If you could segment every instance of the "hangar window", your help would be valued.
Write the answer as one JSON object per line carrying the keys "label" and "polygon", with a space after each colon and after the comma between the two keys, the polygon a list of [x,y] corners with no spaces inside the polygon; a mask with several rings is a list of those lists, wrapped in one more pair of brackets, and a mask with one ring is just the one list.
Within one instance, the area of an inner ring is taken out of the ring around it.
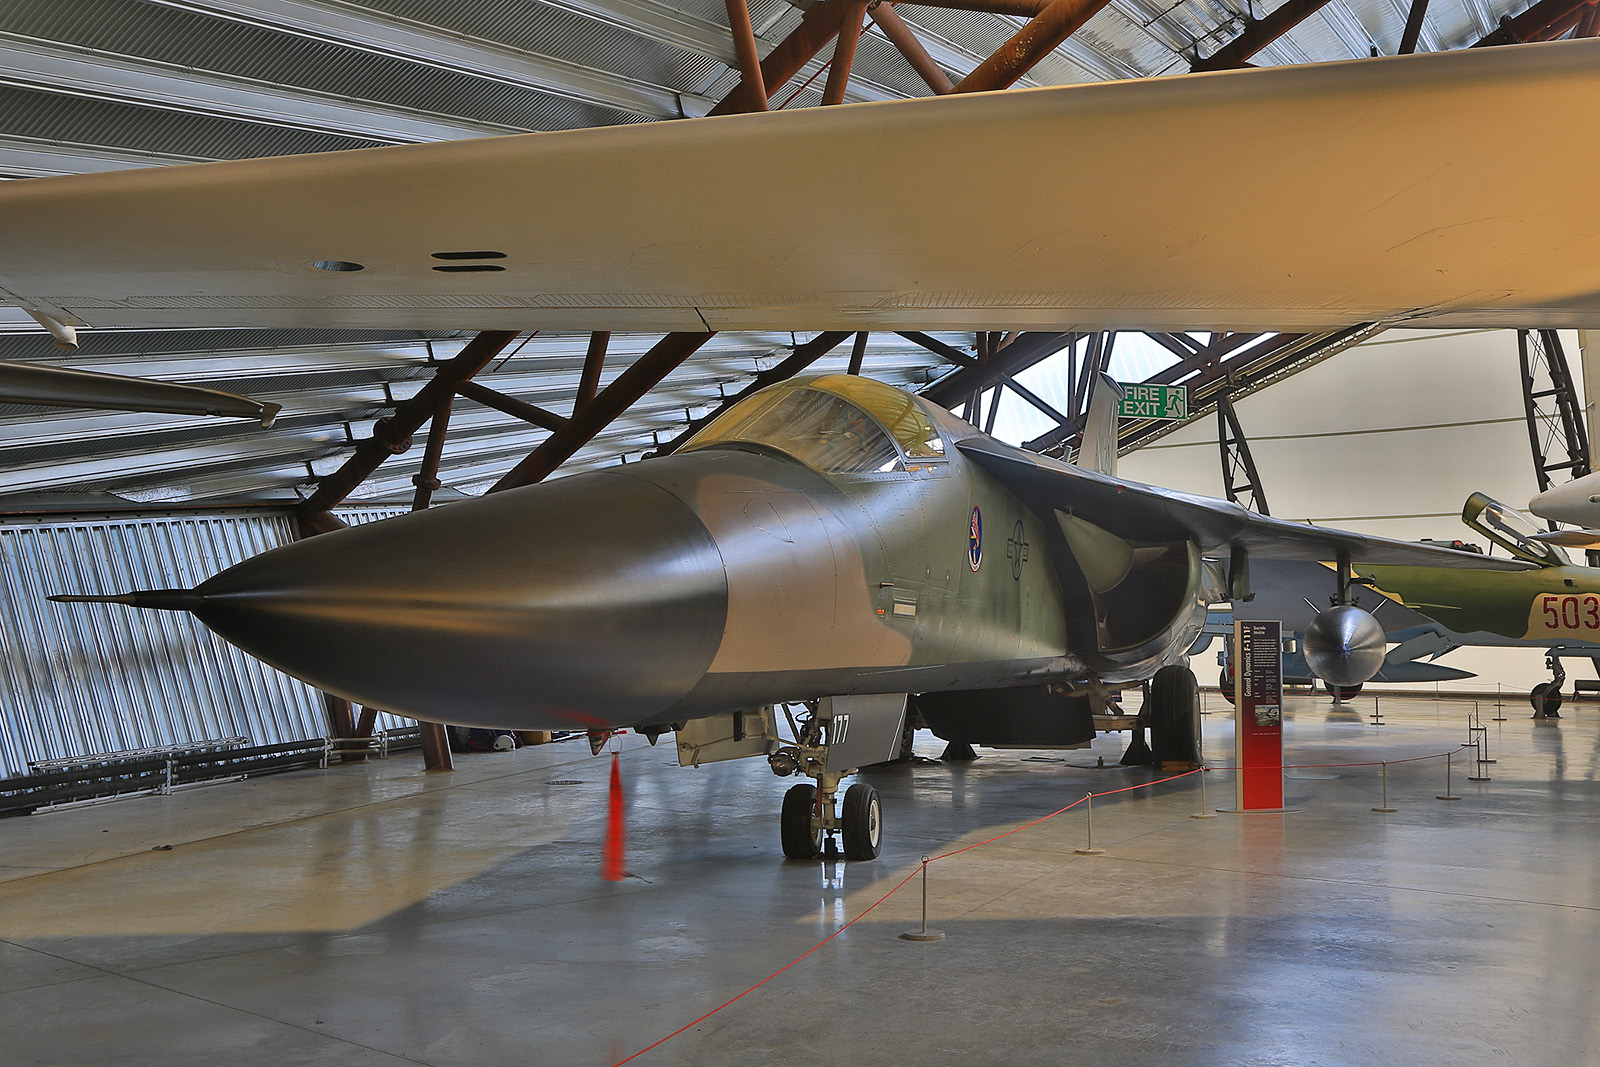
{"label": "hangar window", "polygon": [[776,449],[816,469],[831,473],[887,472],[905,469],[901,455],[891,435],[863,408],[833,393],[791,385],[763,392],[737,406],[694,437],[685,450],[725,443],[748,442]]}

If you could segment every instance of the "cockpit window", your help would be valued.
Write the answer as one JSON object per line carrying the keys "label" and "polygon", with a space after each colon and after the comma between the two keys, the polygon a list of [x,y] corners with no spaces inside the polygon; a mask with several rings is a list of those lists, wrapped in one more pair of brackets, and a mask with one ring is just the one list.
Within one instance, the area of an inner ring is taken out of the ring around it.
{"label": "cockpit window", "polygon": [[777,389],[739,404],[690,440],[685,450],[731,441],[746,441],[775,448],[819,470],[830,473],[887,472],[903,469],[903,462],[893,439],[865,410],[832,393],[806,388]]}
{"label": "cockpit window", "polygon": [[944,442],[939,432],[915,399],[909,394],[869,378],[837,374],[818,377],[812,381],[815,386],[837,393],[870,412],[895,438],[904,454],[911,459],[925,459],[938,458],[944,456]]}
{"label": "cockpit window", "polygon": [[1477,529],[1516,556],[1543,565],[1567,565],[1570,561],[1563,551],[1551,544],[1533,539],[1533,534],[1542,532],[1520,513],[1480,493],[1474,493],[1467,500],[1462,517],[1465,523]]}

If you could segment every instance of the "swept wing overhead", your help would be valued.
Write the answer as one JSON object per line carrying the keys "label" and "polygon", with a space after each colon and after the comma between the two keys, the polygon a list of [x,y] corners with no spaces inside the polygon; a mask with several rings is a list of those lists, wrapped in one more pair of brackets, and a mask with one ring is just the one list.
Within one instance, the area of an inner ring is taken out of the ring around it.
{"label": "swept wing overhead", "polygon": [[1129,541],[1192,541],[1205,556],[1225,556],[1236,546],[1264,559],[1332,560],[1343,552],[1354,562],[1431,567],[1454,567],[1484,570],[1525,570],[1534,566],[1523,561],[1485,557],[1475,553],[1294,522],[1263,515],[1227,501],[1152,486],[1108,476],[1021,450],[979,434],[957,443],[959,448],[1036,511],[1047,515],[1053,510],[1081,517]]}
{"label": "swept wing overhead", "polygon": [[[15,181],[0,185],[0,299],[71,324],[105,327],[293,326],[608,330],[1130,328],[1315,330],[1362,321],[1416,321],[1449,326],[1600,326],[1599,138],[1573,135],[1572,117],[1600,109],[1600,40],[1581,41],[880,103],[292,157]],[[1560,166],[1520,167],[1483,148],[1483,131],[1511,129],[1523,144],[1561,144]],[[936,166],[939,159],[1004,161],[999,167]]]}

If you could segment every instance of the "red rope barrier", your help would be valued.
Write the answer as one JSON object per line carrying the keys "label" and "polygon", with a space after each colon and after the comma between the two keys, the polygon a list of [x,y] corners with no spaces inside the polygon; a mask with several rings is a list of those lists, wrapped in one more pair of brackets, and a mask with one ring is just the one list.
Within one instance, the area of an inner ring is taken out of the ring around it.
{"label": "red rope barrier", "polygon": [[1327,769],[1383,766],[1386,763],[1391,766],[1402,763],[1416,762],[1440,758],[1476,747],[1471,744],[1463,744],[1455,750],[1396,760],[1346,763],[1247,766],[1231,765],[1207,765],[1207,771],[1239,771],[1309,769]]}
{"label": "red rope barrier", "polygon": [[[927,864],[920,864],[869,906],[814,946],[779,969],[698,1018],[617,1063],[614,1067],[622,1067],[694,1027],[780,976],[821,949],[894,895],[921,872]],[[1099,793],[1090,793],[1059,809],[982,841],[932,857],[925,863],[935,863],[995,842],[1047,821],[1073,809],[1091,799],[1144,789],[1189,777],[1207,770],[1244,770],[1275,769],[1232,766],[1208,767]],[[1394,760],[1363,763],[1296,765],[1278,765],[1276,769],[1346,768],[1389,765],[1434,759],[1460,752],[1475,746],[1465,744],[1452,751]]]}
{"label": "red rope barrier", "polygon": [[[614,1067],[621,1067],[687,1031],[783,974],[822,948],[895,894],[922,871],[926,864],[920,864],[878,899],[823,940],[773,973],[691,1022],[617,1063]],[[1091,793],[1056,811],[988,839],[929,859],[926,863],[933,863],[991,843],[1036,825],[1072,809],[1093,796],[1105,796],[1150,787],[1198,774],[1197,769],[1179,775],[1096,794]]]}

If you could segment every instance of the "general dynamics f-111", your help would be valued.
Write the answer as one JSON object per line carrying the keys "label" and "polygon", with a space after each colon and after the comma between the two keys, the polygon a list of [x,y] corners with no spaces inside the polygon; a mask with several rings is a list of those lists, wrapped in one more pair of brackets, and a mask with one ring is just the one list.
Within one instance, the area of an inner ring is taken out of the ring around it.
{"label": "general dynamics f-111", "polygon": [[[1198,760],[1198,687],[1184,660],[1214,601],[1248,596],[1250,557],[1335,560],[1337,602],[1313,621],[1305,643],[1320,676],[1352,685],[1371,676],[1383,659],[1383,628],[1348,600],[1353,562],[1515,568],[1526,564],[1268,518],[1223,501],[1156,488],[1006,446],[924,399],[863,377],[831,375],[795,379],[755,393],[704,428],[680,453],[525,487],[309,538],[243,561],[191,589],[63,598],[189,611],[228,641],[311,685],[357,702],[428,720],[520,729],[635,729],[653,739],[673,730],[684,762],[764,755],[778,774],[811,776],[784,797],[780,833],[787,856],[812,857],[837,827],[849,859],[877,856],[883,819],[875,790],[855,783],[836,816],[833,799],[843,775],[896,753],[909,712],[946,740],[1024,746],[1078,744],[1093,737],[1092,695],[1151,679],[1149,726],[1157,759]],[[1115,383],[1100,382],[1087,454],[1110,432]],[[791,742],[779,739],[774,708],[801,705]]]}
{"label": "general dynamics f-111", "polygon": [[[1337,330],[1405,322],[1447,327],[1586,325],[1600,313],[1600,204],[1590,193],[1600,140],[1570,137],[1570,114],[1600,97],[1600,42],[1570,42],[968,95],[0,183],[0,296],[54,329],[313,326],[473,330],[753,330],[1018,329]],[[227,638],[333,694],[425,718],[500,726],[675,731],[686,760],[749,750],[818,780],[790,791],[783,820],[785,852],[808,856],[837,824],[831,801],[842,773],[896,742],[908,695],[944,735],[1062,742],[1088,729],[1086,701],[1054,692],[1151,680],[1156,754],[1193,753],[1194,678],[1179,663],[1214,597],[1246,590],[1252,553],[1336,561],[1336,603],[1316,627],[1325,676],[1358,679],[1382,660],[1381,631],[1347,602],[1352,561],[1448,565],[1460,554],[1271,520],[1220,502],[1144,486],[1012,449],[919,399],[857,378],[779,385],[728,411],[681,454],[486,497],[293,544],[226,570],[191,590],[127,594],[125,603],[190,610]],[[1563,168],[1509,168],[1479,145],[1486,126],[1564,144]],[[876,853],[880,822],[875,796],[858,783],[846,797],[841,827],[848,855]],[[928,161],[956,156],[1007,162],[961,177],[984,211],[951,211],[951,185]],[[793,744],[775,743],[771,706],[810,700]],[[1085,144],[1118,166],[1082,168]],[[1169,181],[1175,151],[1186,163],[1183,182]]]}

